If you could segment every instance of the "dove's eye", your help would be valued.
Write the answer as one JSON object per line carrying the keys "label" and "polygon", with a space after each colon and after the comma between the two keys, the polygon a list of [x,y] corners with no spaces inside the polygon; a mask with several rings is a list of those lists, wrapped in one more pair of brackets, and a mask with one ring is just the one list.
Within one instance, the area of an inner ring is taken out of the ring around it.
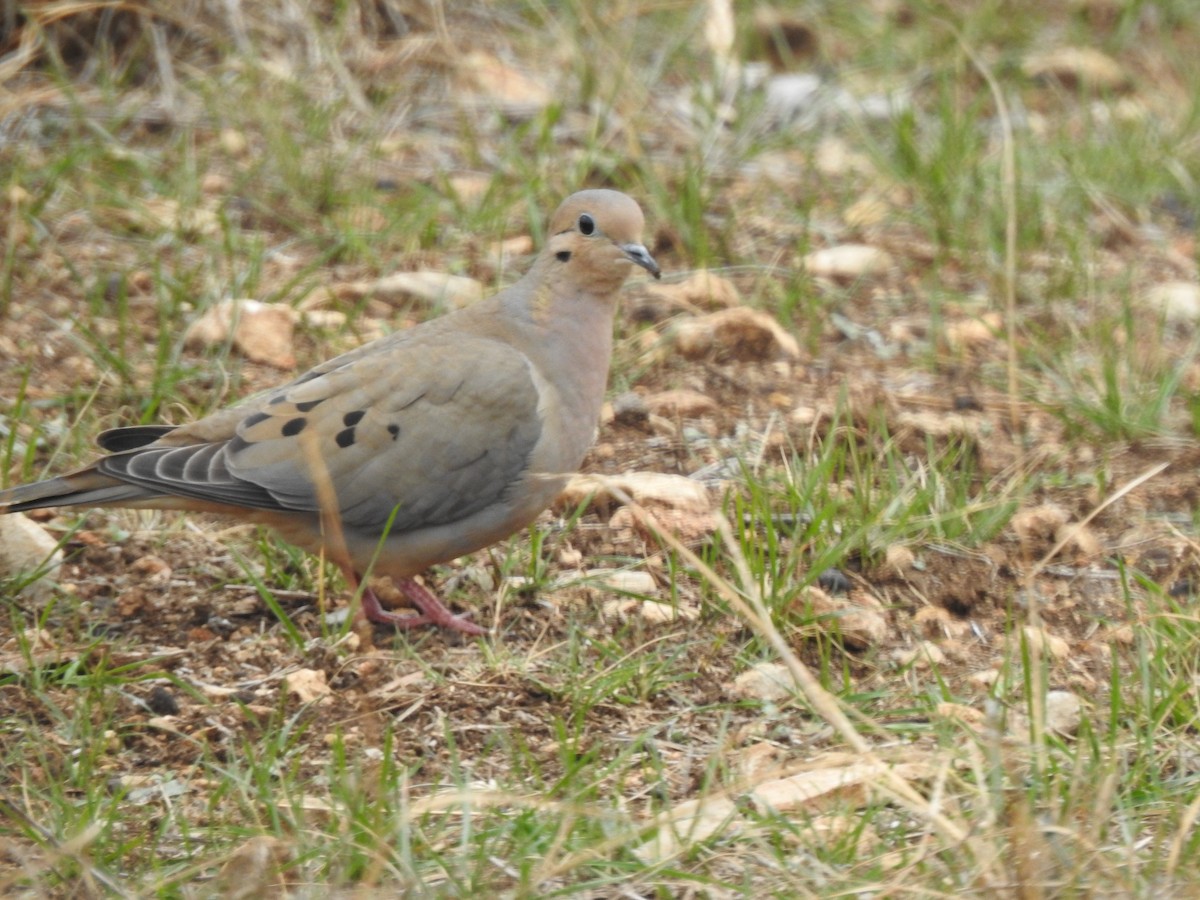
{"label": "dove's eye", "polygon": [[585,236],[589,236],[593,234],[595,230],[595,223],[593,219],[590,215],[585,213],[580,216],[578,222],[580,232]]}

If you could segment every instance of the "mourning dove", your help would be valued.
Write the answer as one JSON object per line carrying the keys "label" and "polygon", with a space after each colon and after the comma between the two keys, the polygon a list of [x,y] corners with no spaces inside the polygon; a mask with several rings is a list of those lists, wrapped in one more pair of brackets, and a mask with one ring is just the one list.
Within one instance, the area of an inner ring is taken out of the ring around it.
{"label": "mourning dove", "polygon": [[339,566],[354,591],[367,573],[390,576],[419,613],[388,613],[370,588],[362,589],[361,608],[369,620],[406,628],[429,623],[476,635],[485,630],[449,609],[413,575],[498,541],[529,524],[554,499],[591,444],[605,390],[618,292],[634,264],[659,277],[659,267],[641,241],[644,219],[637,202],[617,191],[588,189],[566,198],[550,220],[548,242],[523,278],[489,299],[362,346],[320,365],[280,387],[184,426],[131,426],[102,432],[97,442],[109,454],[77,472],[0,492],[0,513],[64,506],[176,509],[217,513],[271,527],[287,540],[313,553],[322,552]]}

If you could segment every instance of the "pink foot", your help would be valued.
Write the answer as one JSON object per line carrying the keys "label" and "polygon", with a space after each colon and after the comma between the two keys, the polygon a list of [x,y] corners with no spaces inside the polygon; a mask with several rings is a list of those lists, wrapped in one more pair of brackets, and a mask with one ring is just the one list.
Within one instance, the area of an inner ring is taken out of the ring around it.
{"label": "pink foot", "polygon": [[424,625],[433,625],[472,635],[483,635],[488,633],[486,629],[468,620],[469,614],[455,615],[436,595],[412,579],[395,580],[397,587],[420,612],[419,614],[399,614],[384,609],[374,592],[368,587],[363,588],[361,599],[363,613],[369,621],[392,625],[398,628],[406,629]]}

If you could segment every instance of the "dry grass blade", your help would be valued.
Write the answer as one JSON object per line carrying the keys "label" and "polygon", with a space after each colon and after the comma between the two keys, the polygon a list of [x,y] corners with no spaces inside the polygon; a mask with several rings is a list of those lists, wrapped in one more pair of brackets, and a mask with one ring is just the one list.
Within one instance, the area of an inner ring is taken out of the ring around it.
{"label": "dry grass blade", "polygon": [[[749,575],[748,567],[727,520],[721,519],[719,529],[727,550],[742,576],[746,592],[745,596],[670,533],[660,528],[655,518],[617,487],[610,484],[607,489],[625,504],[641,524],[697,571],[712,587],[775,651],[787,667],[801,693],[811,705],[863,759],[865,763],[880,767],[877,787],[889,794],[899,803],[928,822],[949,845],[972,845],[969,826],[958,822],[937,808],[908,782],[880,759],[843,710],[836,698],[822,687],[818,680],[791,649],[774,624]],[[989,858],[987,854],[975,853],[981,862]],[[990,872],[986,877],[990,880],[997,876]]]}

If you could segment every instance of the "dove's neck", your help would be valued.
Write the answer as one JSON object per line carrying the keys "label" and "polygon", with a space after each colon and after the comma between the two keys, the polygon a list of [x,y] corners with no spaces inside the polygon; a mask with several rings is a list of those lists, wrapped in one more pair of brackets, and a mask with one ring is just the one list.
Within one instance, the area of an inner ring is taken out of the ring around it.
{"label": "dove's neck", "polygon": [[506,311],[523,333],[525,349],[555,393],[569,455],[581,458],[591,441],[604,398],[612,349],[612,328],[618,300],[616,292],[598,295],[542,281],[531,280],[527,290],[513,290],[505,300]]}

